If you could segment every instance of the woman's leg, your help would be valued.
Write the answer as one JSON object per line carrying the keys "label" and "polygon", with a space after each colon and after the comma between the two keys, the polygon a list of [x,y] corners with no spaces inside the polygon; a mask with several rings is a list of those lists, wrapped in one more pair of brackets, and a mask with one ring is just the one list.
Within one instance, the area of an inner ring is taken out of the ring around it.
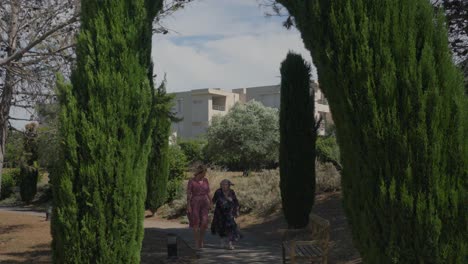
{"label": "woman's leg", "polygon": [[233,243],[234,239],[232,232],[229,232],[227,237],[228,245],[227,243],[227,248],[232,250],[233,249],[234,249]]}
{"label": "woman's leg", "polygon": [[194,227],[193,229],[194,233],[195,246],[196,248],[200,248],[199,242],[200,240],[200,231],[198,227]]}
{"label": "woman's leg", "polygon": [[193,200],[190,205],[192,210],[191,211],[191,225],[193,228],[195,244],[195,248],[200,248],[200,220],[201,222],[200,215],[200,205],[199,201],[195,200]]}
{"label": "woman's leg", "polygon": [[199,214],[200,216],[200,242],[199,247],[203,249],[204,245],[205,232],[208,226],[208,220],[209,206],[209,201],[205,202],[207,203],[201,205],[200,208]]}
{"label": "woman's leg", "polygon": [[200,233],[198,234],[200,234],[199,247],[202,248],[204,247],[204,240],[206,228],[201,227],[200,229]]}

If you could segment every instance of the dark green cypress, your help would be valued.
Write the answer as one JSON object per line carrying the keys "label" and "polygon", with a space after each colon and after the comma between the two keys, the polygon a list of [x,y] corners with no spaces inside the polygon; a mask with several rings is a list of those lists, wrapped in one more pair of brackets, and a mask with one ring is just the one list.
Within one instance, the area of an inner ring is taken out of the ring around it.
{"label": "dark green cypress", "polygon": [[308,224],[310,212],[314,203],[315,189],[315,145],[316,135],[314,117],[314,93],[310,93],[310,86],[311,72],[310,65],[298,54],[289,52],[286,58],[281,65],[281,96],[280,119],[280,182],[283,210],[289,228],[303,228]]}
{"label": "dark green cypress", "polygon": [[156,90],[154,101],[156,124],[153,130],[152,137],[152,150],[149,159],[146,178],[147,182],[147,187],[146,208],[150,210],[154,215],[157,209],[167,201],[167,186],[169,174],[169,159],[168,155],[169,147],[169,140],[171,125],[171,109],[173,100],[173,96],[166,93],[165,83],[162,83],[160,87]]}
{"label": "dark green cypress", "polygon": [[39,175],[39,173],[38,168],[33,165],[28,165],[24,163],[20,165],[20,176],[19,183],[21,200],[24,202],[28,203],[32,201],[36,195],[37,193],[37,186]]}
{"label": "dark green cypress", "polygon": [[23,149],[24,151],[20,168],[20,172],[19,183],[21,200],[28,203],[33,200],[37,192],[37,185],[39,177],[39,172],[37,163],[38,159],[38,147],[37,138],[38,134],[37,129],[38,129],[37,124],[33,123],[25,125],[25,130],[23,140],[24,147]]}
{"label": "dark green cypress", "polygon": [[139,263],[141,244],[143,236],[144,203],[146,195],[145,175],[151,143],[150,136],[152,128],[150,114],[152,101],[150,50],[148,43],[151,39],[151,22],[158,9],[150,10],[152,4],[161,1],[127,0],[81,0],[81,29],[77,41],[77,63],[72,75],[72,86],[59,82],[61,113],[60,117],[61,125],[60,129],[63,145],[63,167],[52,176],[52,183],[54,190],[54,208],[52,221],[53,249],[53,258],[55,263]]}
{"label": "dark green cypress", "polygon": [[356,245],[361,253],[364,263],[465,263],[467,258],[467,240],[468,234],[466,202],[468,161],[466,125],[467,118],[467,99],[463,92],[463,80],[460,73],[453,64],[448,47],[447,34],[442,16],[435,13],[428,0],[385,0],[377,1],[355,0],[319,0],[315,1],[297,0],[277,0],[285,6],[293,17],[307,48],[311,51],[318,73],[321,85],[328,99],[336,125],[343,166],[342,177],[344,204]]}

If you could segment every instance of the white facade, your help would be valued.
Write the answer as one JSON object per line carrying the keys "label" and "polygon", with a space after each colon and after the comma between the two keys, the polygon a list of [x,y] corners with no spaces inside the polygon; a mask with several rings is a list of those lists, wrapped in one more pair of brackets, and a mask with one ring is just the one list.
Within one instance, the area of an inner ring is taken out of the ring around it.
{"label": "white facade", "polygon": [[[261,102],[264,106],[280,109],[280,85],[272,85],[270,86],[253,87],[247,88],[233,89],[232,92],[219,89],[204,89],[175,93],[175,105],[173,110],[183,121],[172,125],[173,136],[184,138],[194,138],[205,133],[206,130],[210,124],[212,117],[217,114],[225,115],[236,102],[247,102],[251,100],[255,100]],[[316,82],[311,82],[311,91],[315,92],[315,111],[314,115],[317,120],[321,116],[323,120],[318,131],[320,135],[324,135],[326,124],[333,122],[327,101]]]}
{"label": "white facade", "polygon": [[212,117],[217,114],[222,115],[226,114],[239,99],[240,95],[219,89],[202,89],[183,92],[175,93],[175,104],[172,110],[180,118],[184,119],[180,122],[172,124],[172,134],[182,138],[194,138],[204,133],[210,124]]}

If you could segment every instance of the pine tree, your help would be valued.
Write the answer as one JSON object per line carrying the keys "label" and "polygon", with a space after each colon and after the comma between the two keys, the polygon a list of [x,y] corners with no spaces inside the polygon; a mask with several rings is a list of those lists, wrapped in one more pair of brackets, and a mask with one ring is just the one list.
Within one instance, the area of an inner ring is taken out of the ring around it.
{"label": "pine tree", "polygon": [[152,150],[149,159],[146,178],[147,184],[146,208],[150,210],[154,215],[157,209],[167,201],[167,186],[169,174],[169,159],[168,155],[169,147],[169,140],[172,116],[171,109],[174,96],[166,94],[165,83],[164,81],[154,95],[154,101],[156,124],[153,130],[152,137]]}
{"label": "pine tree", "polygon": [[289,228],[303,228],[309,223],[309,214],[313,206],[315,193],[315,145],[316,135],[314,117],[314,93],[310,93],[311,67],[299,54],[289,52],[286,58],[281,65],[281,96],[280,119],[280,182],[283,210]]}
{"label": "pine tree", "polygon": [[428,0],[386,0],[376,1],[354,0],[319,0],[315,1],[293,0],[278,0],[289,12],[314,60],[322,87],[330,105],[336,126],[343,165],[342,183],[345,207],[355,242],[365,263],[465,263],[467,256],[467,173],[468,169],[467,124],[467,99],[463,92],[463,80],[460,73],[453,64],[448,48],[447,33],[442,15],[435,13]]}
{"label": "pine tree", "polygon": [[63,165],[51,178],[54,191],[54,208],[52,221],[53,249],[53,258],[55,263],[139,263],[141,244],[143,235],[144,202],[146,197],[145,176],[151,143],[149,135],[153,126],[150,116],[152,102],[150,45],[151,23],[158,10],[157,1],[131,0],[81,0],[81,30],[77,40],[77,63],[72,75],[72,85],[66,85],[59,81],[58,86],[60,94],[61,111],[60,120],[61,124],[60,131],[63,142]]}

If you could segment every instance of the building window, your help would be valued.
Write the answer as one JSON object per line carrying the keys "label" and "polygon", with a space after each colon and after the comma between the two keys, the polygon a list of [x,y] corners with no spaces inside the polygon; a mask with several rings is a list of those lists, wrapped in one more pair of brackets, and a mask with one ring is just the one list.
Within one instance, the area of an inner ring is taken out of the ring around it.
{"label": "building window", "polygon": [[213,110],[222,111],[226,111],[226,97],[222,96],[215,96],[217,97],[212,97],[212,108]]}
{"label": "building window", "polygon": [[182,113],[183,111],[183,99],[177,99],[177,111],[178,113]]}

